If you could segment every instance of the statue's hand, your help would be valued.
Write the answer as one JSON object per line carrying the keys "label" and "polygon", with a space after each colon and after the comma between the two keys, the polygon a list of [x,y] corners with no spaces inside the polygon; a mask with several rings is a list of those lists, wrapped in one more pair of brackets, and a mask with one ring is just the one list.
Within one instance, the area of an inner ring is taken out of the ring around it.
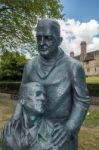
{"label": "statue's hand", "polygon": [[13,135],[13,130],[12,130],[10,122],[6,124],[5,123],[2,133],[2,137],[5,144],[7,148],[11,150],[12,148],[14,150],[15,145],[14,142],[13,137],[12,133]]}
{"label": "statue's hand", "polygon": [[20,122],[20,120],[18,119],[12,119],[11,123],[11,127],[15,128],[16,129],[17,129]]}
{"label": "statue's hand", "polygon": [[58,123],[56,123],[54,129],[54,131],[52,135],[52,141],[55,146],[57,145],[57,146],[61,147],[65,142],[69,140],[71,135],[69,130],[68,130],[66,126],[61,125]]}

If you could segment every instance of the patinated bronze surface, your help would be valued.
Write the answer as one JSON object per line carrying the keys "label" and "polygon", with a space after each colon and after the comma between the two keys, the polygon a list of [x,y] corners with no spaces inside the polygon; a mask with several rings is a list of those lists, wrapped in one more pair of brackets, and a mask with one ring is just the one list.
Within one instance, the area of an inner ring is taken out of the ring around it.
{"label": "patinated bronze surface", "polygon": [[[29,138],[32,144],[32,147],[29,147],[28,140],[24,140],[23,144],[28,146],[26,150],[63,150],[78,150],[78,133],[87,112],[89,105],[89,99],[88,90],[85,81],[85,76],[83,68],[81,64],[76,60],[67,56],[59,47],[62,40],[60,36],[60,28],[59,23],[55,21],[50,19],[43,19],[38,22],[37,27],[37,33],[36,33],[38,48],[39,55],[31,60],[27,63],[24,69],[22,81],[22,85],[27,84],[33,82],[38,82],[44,89],[46,95],[44,99],[46,103],[43,113],[33,114],[37,120],[35,125],[33,127],[32,122],[34,125],[34,120],[30,123],[27,118],[27,123],[32,128],[31,133],[33,138]],[[19,104],[17,104],[13,119],[12,120],[12,124],[14,124],[16,128],[16,136],[18,133],[18,128],[23,130],[24,125],[20,126],[19,122],[17,118],[21,116],[23,118],[20,112],[21,108]],[[31,112],[29,107],[27,110],[27,114]],[[25,96],[27,97],[27,92],[24,92]],[[27,103],[29,106],[29,100],[27,99]],[[22,143],[19,149],[22,149]],[[34,105],[30,107],[34,109]],[[26,138],[28,137],[28,133],[25,137]],[[23,116],[25,113],[23,110]],[[36,126],[36,129],[32,129]],[[7,132],[5,135],[9,133]],[[33,140],[36,139],[36,143],[35,140]],[[35,133],[36,130],[36,134]]]}

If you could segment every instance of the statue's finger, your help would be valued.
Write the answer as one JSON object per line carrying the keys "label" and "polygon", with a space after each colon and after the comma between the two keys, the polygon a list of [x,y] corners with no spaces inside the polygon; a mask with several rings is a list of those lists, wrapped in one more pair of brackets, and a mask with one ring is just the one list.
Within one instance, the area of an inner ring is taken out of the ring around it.
{"label": "statue's finger", "polygon": [[2,135],[4,139],[7,137],[7,124],[5,124],[2,132]]}
{"label": "statue's finger", "polygon": [[62,130],[58,130],[60,131],[54,133],[53,136],[52,141],[55,142],[60,136],[62,132]]}
{"label": "statue's finger", "polygon": [[65,140],[66,135],[65,132],[61,132],[63,133],[55,140],[54,145],[60,145],[61,147],[61,142],[64,138]]}
{"label": "statue's finger", "polygon": [[60,123],[56,123],[55,122],[54,127],[59,126],[60,126]]}
{"label": "statue's finger", "polygon": [[63,137],[64,138],[60,138],[62,139],[58,142],[59,146],[61,146],[67,141],[68,137],[67,135],[66,137],[66,133]]}
{"label": "statue's finger", "polygon": [[18,121],[16,121],[15,127],[15,131],[18,127],[18,123],[19,125]]}
{"label": "statue's finger", "polygon": [[5,131],[3,127],[2,134],[2,138],[6,137],[5,136]]}
{"label": "statue's finger", "polygon": [[4,128],[5,132],[6,135],[8,132],[8,124],[6,124]]}
{"label": "statue's finger", "polygon": [[12,134],[11,133],[11,126],[9,122],[8,124],[8,135]]}
{"label": "statue's finger", "polygon": [[60,126],[56,126],[54,129],[53,134],[57,131],[63,128]]}
{"label": "statue's finger", "polygon": [[11,126],[14,127],[14,122],[16,122],[12,120],[11,122]]}

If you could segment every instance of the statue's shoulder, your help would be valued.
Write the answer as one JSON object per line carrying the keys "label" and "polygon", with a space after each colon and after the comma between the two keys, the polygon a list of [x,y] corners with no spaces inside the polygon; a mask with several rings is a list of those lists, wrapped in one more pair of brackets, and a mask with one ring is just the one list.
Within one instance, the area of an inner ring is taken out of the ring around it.
{"label": "statue's shoulder", "polygon": [[70,71],[71,72],[74,74],[78,69],[82,68],[83,70],[83,67],[80,61],[75,59],[76,58],[73,58],[69,56],[65,55],[65,59],[66,63],[67,64]]}
{"label": "statue's shoulder", "polygon": [[27,69],[35,67],[36,64],[38,59],[38,56],[36,56],[34,57],[26,63],[26,67],[29,68]]}
{"label": "statue's shoulder", "polygon": [[76,68],[80,66],[82,66],[82,65],[79,60],[77,60],[74,58],[69,57],[70,61],[71,68]]}

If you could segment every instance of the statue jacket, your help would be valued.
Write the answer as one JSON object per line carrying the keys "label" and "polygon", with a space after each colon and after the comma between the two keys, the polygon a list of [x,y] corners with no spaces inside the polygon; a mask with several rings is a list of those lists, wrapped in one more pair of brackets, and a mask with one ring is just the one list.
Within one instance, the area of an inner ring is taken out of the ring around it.
{"label": "statue jacket", "polygon": [[[53,122],[53,124],[57,122],[61,124],[66,124],[66,126],[71,133],[72,137],[70,142],[72,146],[67,146],[70,147],[66,150],[76,150],[77,148],[77,134],[79,130],[87,112],[89,105],[89,96],[87,86],[85,82],[85,76],[83,67],[80,62],[68,56],[61,50],[57,58],[54,62],[48,61],[50,60],[42,61],[42,60],[40,56],[38,56],[29,61],[26,65],[24,69],[23,75],[22,84],[24,83],[36,81],[40,83],[44,86],[46,90],[47,102],[46,111],[44,115],[44,118]],[[61,150],[65,150],[65,147],[64,149]]]}

